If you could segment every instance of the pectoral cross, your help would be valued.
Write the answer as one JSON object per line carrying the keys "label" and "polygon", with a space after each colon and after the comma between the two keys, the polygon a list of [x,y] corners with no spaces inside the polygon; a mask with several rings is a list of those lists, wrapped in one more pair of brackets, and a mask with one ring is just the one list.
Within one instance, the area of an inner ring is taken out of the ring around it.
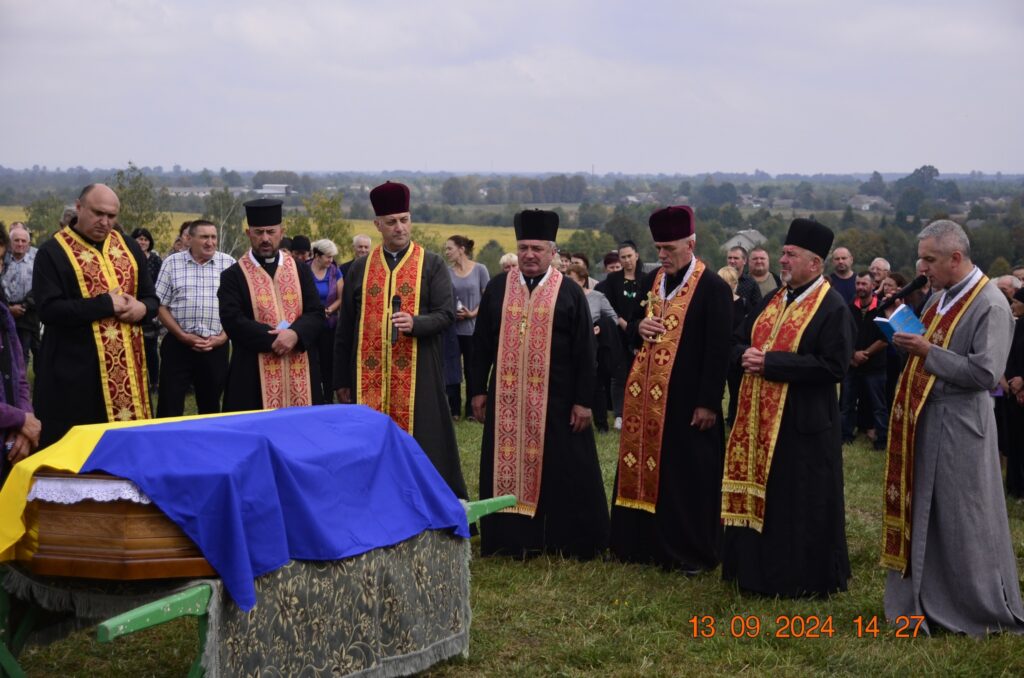
{"label": "pectoral cross", "polygon": [[[656,302],[660,301],[659,295],[654,290],[650,290],[647,295],[646,301],[642,302],[646,307],[647,312],[645,317],[650,318],[655,317],[655,311],[654,306]],[[658,334],[653,341],[657,342],[661,342],[664,334]]]}
{"label": "pectoral cross", "polygon": [[520,322],[520,326],[519,330],[521,336],[524,336],[526,332],[528,321],[527,323],[527,318],[524,314]]}

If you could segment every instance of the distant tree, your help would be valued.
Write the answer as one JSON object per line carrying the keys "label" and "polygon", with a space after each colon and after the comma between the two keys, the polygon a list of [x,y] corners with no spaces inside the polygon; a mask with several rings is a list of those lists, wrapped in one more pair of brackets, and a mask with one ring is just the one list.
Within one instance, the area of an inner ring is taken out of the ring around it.
{"label": "distant tree", "polygon": [[768,185],[762,185],[757,188],[757,196],[763,199],[767,199],[772,197],[775,191],[775,187]]}
{"label": "distant tree", "polygon": [[562,244],[572,253],[580,252],[586,255],[591,263],[591,276],[596,278],[595,273],[600,273],[602,269],[600,263],[606,254],[616,248],[617,243],[611,235],[605,232],[586,230],[577,230]]}
{"label": "distant tree", "polygon": [[345,218],[342,205],[342,195],[338,192],[331,194],[318,191],[307,197],[303,198],[302,202],[312,222],[311,239],[325,238],[331,240],[339,249],[339,253],[347,256],[351,254],[352,224]]}
{"label": "distant tree", "polygon": [[579,228],[590,229],[599,229],[607,220],[609,216],[609,212],[603,205],[586,202],[582,202],[577,212],[577,223]]}
{"label": "distant tree", "polygon": [[839,225],[841,229],[846,229],[856,225],[856,220],[851,206],[847,205],[844,211]]}
{"label": "distant tree", "polygon": [[883,178],[879,172],[874,171],[868,181],[861,184],[858,190],[859,194],[874,196],[884,196],[886,191],[886,185]]}
{"label": "distant tree", "polygon": [[692,190],[691,183],[688,181],[682,181],[679,185],[677,191],[678,195],[690,197]]}
{"label": "distant tree", "polygon": [[168,246],[171,235],[171,218],[167,208],[169,197],[165,188],[158,193],[153,183],[137,166],[130,162],[128,168],[117,171],[110,185],[120,200],[118,221],[127,233],[136,228],[145,227],[151,230],[156,241],[153,245]]}
{"label": "distant tree", "polygon": [[222,190],[214,190],[204,200],[203,218],[217,225],[218,229],[218,249],[237,258],[249,248],[249,242],[243,231],[244,208],[241,196],[235,196],[226,188]]}
{"label": "distant tree", "polygon": [[205,167],[200,173],[193,178],[193,184],[197,186],[212,186],[214,176],[210,170]]}
{"label": "distant tree", "polygon": [[809,209],[813,208],[814,202],[814,188],[812,184],[806,181],[801,181],[794,190],[794,199],[795,203],[794,207],[801,207],[805,209]]}
{"label": "distant tree", "polygon": [[896,208],[898,212],[902,212],[908,215],[917,216],[925,199],[925,195],[924,191],[916,186],[909,186],[903,190],[900,194],[896,204]]}
{"label": "distant tree", "polygon": [[569,202],[566,197],[568,185],[568,178],[563,174],[549,176],[541,182],[542,196],[542,201],[556,203]]}
{"label": "distant tree", "polygon": [[497,240],[491,239],[480,249],[475,260],[486,267],[492,277],[501,272],[500,258],[506,253]]}
{"label": "distant tree", "polygon": [[33,239],[37,244],[43,240],[50,237],[58,230],[65,206],[65,202],[55,194],[48,194],[43,197],[37,199],[26,206],[26,224],[30,231],[34,234]]}
{"label": "distant tree", "polygon": [[412,229],[412,240],[418,243],[428,251],[440,254],[443,252],[445,238],[436,230],[414,222]]}
{"label": "distant tree", "polygon": [[349,209],[349,217],[352,219],[372,219],[374,215],[369,202],[365,200],[360,200],[351,202]]}
{"label": "distant tree", "polygon": [[966,219],[970,220],[979,219],[984,220],[988,218],[988,211],[984,204],[980,202],[974,202],[971,206]]}
{"label": "distant tree", "polygon": [[569,178],[566,187],[565,202],[581,202],[586,199],[588,186],[587,185],[586,178],[582,175],[578,174]]}
{"label": "distant tree", "polygon": [[1000,256],[995,258],[988,268],[986,274],[991,278],[1012,273],[1012,266],[1004,257]]}
{"label": "distant tree", "polygon": [[465,184],[461,178],[452,176],[447,179],[442,186],[441,191],[442,199],[445,204],[452,205],[463,204],[467,202],[467,194]]}
{"label": "distant tree", "polygon": [[731,231],[740,230],[744,225],[744,221],[743,216],[739,209],[732,203],[728,203],[721,207],[718,212],[718,220],[722,227]]}
{"label": "distant tree", "polygon": [[234,170],[228,170],[222,167],[219,174],[222,182],[224,186],[238,187],[243,185],[243,180],[240,174]]}

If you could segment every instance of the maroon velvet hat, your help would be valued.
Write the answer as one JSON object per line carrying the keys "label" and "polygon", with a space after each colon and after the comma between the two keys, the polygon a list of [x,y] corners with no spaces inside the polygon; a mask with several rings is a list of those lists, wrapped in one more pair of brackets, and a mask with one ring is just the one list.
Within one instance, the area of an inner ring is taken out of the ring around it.
{"label": "maroon velvet hat", "polygon": [[375,213],[377,217],[393,214],[409,212],[410,196],[409,188],[402,183],[386,181],[386,183],[378,186],[371,190],[370,197]]}
{"label": "maroon velvet hat", "polygon": [[690,237],[694,232],[694,213],[691,207],[687,205],[665,207],[656,211],[649,217],[649,226],[653,240],[657,242],[667,242],[679,240]]}

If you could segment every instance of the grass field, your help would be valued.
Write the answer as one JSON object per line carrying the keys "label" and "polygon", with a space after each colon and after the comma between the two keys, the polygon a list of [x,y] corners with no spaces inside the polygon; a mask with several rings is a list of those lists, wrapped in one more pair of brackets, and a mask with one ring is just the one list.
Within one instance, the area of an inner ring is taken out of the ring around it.
{"label": "grass field", "polygon": [[[853,572],[849,591],[827,600],[772,600],[740,595],[734,587],[721,581],[719,570],[690,578],[651,567],[604,562],[580,563],[547,556],[524,562],[501,558],[472,560],[472,622],[470,656],[437,666],[428,675],[458,678],[465,676],[629,676],[722,675],[835,676],[897,675],[1012,676],[1024,674],[1024,653],[1016,637],[995,637],[980,641],[948,634],[900,640],[884,622],[882,599],[885,572],[878,566],[883,457],[862,443],[844,449],[848,539]],[[21,658],[29,676],[184,676],[197,646],[195,622],[179,621],[102,646],[86,630],[45,648],[28,648]],[[481,425],[464,421],[456,426],[464,470],[471,496],[476,496]],[[833,638],[777,638],[781,616],[812,615],[833,621]],[[597,435],[602,470],[610,494],[619,437],[615,432]],[[1010,522],[1019,565],[1024,551],[1024,505],[1010,503]],[[691,617],[713,615],[717,631],[713,638],[694,638]],[[878,637],[857,637],[854,619],[876,616],[880,619]],[[761,631],[754,637],[733,637],[729,626],[756,617]],[[473,538],[474,555],[478,555],[478,539]]]}

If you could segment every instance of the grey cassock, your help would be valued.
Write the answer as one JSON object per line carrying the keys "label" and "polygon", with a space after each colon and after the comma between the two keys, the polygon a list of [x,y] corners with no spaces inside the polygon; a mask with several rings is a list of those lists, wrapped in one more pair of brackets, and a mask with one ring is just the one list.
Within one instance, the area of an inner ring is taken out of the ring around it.
{"label": "grey cassock", "polygon": [[[1013,322],[1005,296],[989,281],[966,310],[953,332],[948,350],[933,346],[925,361],[925,370],[937,377],[919,418],[915,449],[910,568],[905,578],[893,570],[888,575],[884,603],[886,617],[892,622],[899,615],[925,615],[924,631],[930,622],[954,632],[978,636],[998,630],[1024,632],[1024,617],[1014,552],[1012,548],[1003,489],[993,407],[988,391],[996,387],[1003,371],[1012,338]],[[942,296],[936,293],[930,301],[929,306]]]}

